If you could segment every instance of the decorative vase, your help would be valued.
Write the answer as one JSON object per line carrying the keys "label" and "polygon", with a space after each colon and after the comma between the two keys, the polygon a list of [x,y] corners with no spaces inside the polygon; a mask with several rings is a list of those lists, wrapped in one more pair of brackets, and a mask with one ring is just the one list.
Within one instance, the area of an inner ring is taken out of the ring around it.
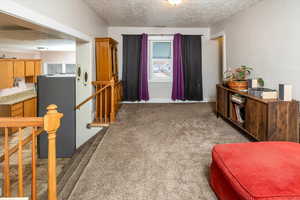
{"label": "decorative vase", "polygon": [[247,90],[248,88],[248,81],[244,80],[236,80],[232,81],[228,81],[228,87],[232,89],[240,91],[243,90]]}

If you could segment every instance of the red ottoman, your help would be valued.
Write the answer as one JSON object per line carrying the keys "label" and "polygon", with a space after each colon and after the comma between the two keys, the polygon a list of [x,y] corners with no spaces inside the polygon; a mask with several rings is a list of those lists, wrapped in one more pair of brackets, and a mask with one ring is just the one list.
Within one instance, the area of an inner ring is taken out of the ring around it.
{"label": "red ottoman", "polygon": [[300,200],[300,144],[287,142],[261,142],[259,143],[252,143],[230,144],[217,145],[213,148],[212,155],[212,159],[210,179],[211,186],[220,200]]}

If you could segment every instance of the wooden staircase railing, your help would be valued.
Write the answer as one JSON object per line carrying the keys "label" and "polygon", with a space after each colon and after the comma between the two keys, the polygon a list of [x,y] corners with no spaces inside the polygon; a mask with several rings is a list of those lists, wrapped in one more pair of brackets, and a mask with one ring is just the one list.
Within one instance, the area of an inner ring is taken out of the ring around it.
{"label": "wooden staircase railing", "polygon": [[88,127],[94,127],[107,126],[111,123],[115,121],[117,112],[118,111],[120,106],[120,102],[122,99],[122,86],[121,81],[120,81],[116,83],[112,80],[110,81],[95,81],[91,83],[95,86],[95,88],[96,92],[81,103],[77,106],[76,105],[76,109],[78,109],[91,100],[95,98],[95,110],[96,108],[94,122],[90,123]]}
{"label": "wooden staircase railing", "polygon": [[[36,162],[37,158],[36,151],[37,136],[45,130],[48,134],[48,200],[57,200],[56,183],[56,132],[60,125],[60,119],[62,118],[63,114],[57,112],[57,105],[49,105],[47,108],[48,112],[44,117],[24,118],[0,118],[0,128],[4,130],[4,149],[3,147],[4,154],[0,158],[0,162],[4,161],[3,162],[3,197],[11,197],[10,164],[10,158],[13,154],[17,152],[18,170],[18,197],[25,197],[24,186],[23,152],[23,147],[27,144],[31,142],[31,172],[32,176],[31,183],[31,200],[37,200],[37,169]],[[11,148],[9,145],[9,138],[10,134],[9,129],[18,127],[18,144]],[[31,134],[23,140],[24,128],[31,128]]]}
{"label": "wooden staircase railing", "polygon": [[119,109],[121,104],[119,103],[122,101],[123,95],[123,91],[122,82],[120,81],[116,83],[115,86],[116,90],[115,88],[115,103],[116,113]]}

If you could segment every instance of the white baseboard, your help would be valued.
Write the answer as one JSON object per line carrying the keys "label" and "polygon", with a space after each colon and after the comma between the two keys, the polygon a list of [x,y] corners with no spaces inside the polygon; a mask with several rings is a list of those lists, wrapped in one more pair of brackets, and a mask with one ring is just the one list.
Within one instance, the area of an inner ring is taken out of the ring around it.
{"label": "white baseboard", "polygon": [[178,101],[180,100],[174,101],[170,99],[153,98],[148,101],[134,101],[136,102],[125,101],[121,102],[124,104],[141,103],[200,103],[215,102],[215,98],[206,98],[202,101]]}

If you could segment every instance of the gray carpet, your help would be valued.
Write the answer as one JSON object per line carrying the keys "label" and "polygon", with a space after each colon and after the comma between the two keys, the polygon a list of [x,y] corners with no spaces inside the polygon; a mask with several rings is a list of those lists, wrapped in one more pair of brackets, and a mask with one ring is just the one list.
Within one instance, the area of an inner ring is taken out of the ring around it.
{"label": "gray carpet", "polygon": [[197,104],[127,104],[123,105],[119,114],[118,121],[110,127],[102,142],[97,148],[95,152],[73,191],[70,198],[72,200],[90,200],[94,199],[109,200],[212,200],[217,199],[209,186],[208,179],[209,166],[211,159],[211,150],[214,144],[225,143],[247,142],[249,140],[225,122],[220,117],[218,120],[213,112],[213,104],[203,103]]}

